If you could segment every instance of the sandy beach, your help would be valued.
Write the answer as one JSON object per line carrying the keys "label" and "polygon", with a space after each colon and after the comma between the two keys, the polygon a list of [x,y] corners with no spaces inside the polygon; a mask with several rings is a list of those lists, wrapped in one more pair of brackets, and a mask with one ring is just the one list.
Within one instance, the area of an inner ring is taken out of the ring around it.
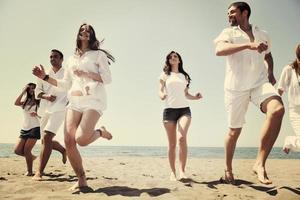
{"label": "sandy beach", "polygon": [[[264,185],[257,182],[255,175],[251,171],[254,160],[244,160],[240,159],[234,161],[235,175],[237,182],[236,186],[219,183],[219,179],[223,172],[223,159],[204,159],[192,158],[188,160],[187,175],[191,178],[184,182],[173,182],[169,181],[169,166],[166,158],[153,157],[139,157],[85,158],[84,163],[88,180],[89,187],[81,191],[67,191],[76,182],[76,178],[69,163],[64,165],[59,158],[51,158],[45,171],[46,175],[43,181],[34,181],[29,177],[24,176],[25,170],[25,162],[24,158],[15,157],[11,158],[0,158],[0,199],[21,200],[32,200],[55,199],[67,200],[80,199],[84,200],[103,199],[187,199],[228,199],[232,200],[243,199],[267,199],[283,199],[285,200],[300,199],[300,160],[284,160],[274,159],[268,161],[269,176],[273,183],[272,185]],[[34,164],[34,169],[37,169],[37,159]]]}

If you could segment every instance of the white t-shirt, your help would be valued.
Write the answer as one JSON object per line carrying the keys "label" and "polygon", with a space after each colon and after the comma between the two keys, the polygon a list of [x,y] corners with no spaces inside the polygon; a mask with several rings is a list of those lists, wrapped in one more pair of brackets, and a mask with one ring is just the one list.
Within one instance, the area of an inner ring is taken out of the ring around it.
{"label": "white t-shirt", "polygon": [[[106,108],[107,103],[106,96],[106,91],[104,85],[111,83],[111,73],[109,68],[108,59],[106,55],[103,51],[97,50],[92,50],[85,52],[82,56],[74,55],[69,58],[67,62],[66,70],[64,76],[63,80],[57,80],[58,87],[64,88],[69,91],[68,98],[72,98],[71,93],[73,91],[81,91],[84,96],[88,96],[91,98],[99,100],[104,105],[101,107]],[[74,70],[78,69],[88,72],[99,73],[103,81],[103,83],[93,80],[89,78],[81,78],[74,74]]]}
{"label": "white t-shirt", "polygon": [[22,130],[29,130],[33,128],[41,126],[40,125],[39,120],[37,116],[33,117],[30,115],[32,112],[36,112],[37,108],[37,105],[35,105],[30,108],[30,105],[26,105],[23,110],[24,120],[22,127]]}
{"label": "white t-shirt", "polygon": [[189,107],[188,101],[185,95],[185,90],[187,86],[188,82],[185,77],[182,73],[177,73],[171,72],[169,76],[163,72],[162,72],[159,78],[159,79],[164,81],[165,83],[165,91],[167,95],[167,96],[165,100],[165,107],[168,108],[180,108]]}
{"label": "white t-shirt", "polygon": [[288,93],[288,96],[289,106],[300,106],[300,87],[299,83],[300,79],[300,75],[298,75],[298,79],[295,71],[292,67],[291,65],[288,65],[283,68],[278,84],[278,89],[280,89]]}
{"label": "white t-shirt", "polygon": [[[54,86],[40,79],[38,79],[36,90],[37,95],[41,93],[42,92],[48,95],[52,95],[56,96],[56,100],[53,102],[44,99],[40,99],[45,107],[45,111],[49,113],[59,112],[60,111],[64,111],[66,107],[68,101],[67,98],[67,93],[64,89],[57,87]],[[62,79],[64,76],[64,71],[66,71],[62,68],[61,68],[55,73],[52,68],[48,71],[49,76],[56,79]]]}
{"label": "white t-shirt", "polygon": [[[230,90],[243,91],[251,89],[259,86],[268,81],[267,67],[264,62],[264,58],[266,54],[270,53],[270,45],[271,45],[269,37],[266,32],[261,30],[257,26],[253,26],[252,31],[256,42],[263,42],[268,45],[268,49],[261,53],[256,52],[258,51],[246,49],[230,55],[226,56],[226,67],[225,80],[224,87]],[[221,33],[214,41],[214,42],[217,47],[218,42],[228,42],[234,44],[250,43],[250,37],[238,26],[233,27],[225,28]]]}

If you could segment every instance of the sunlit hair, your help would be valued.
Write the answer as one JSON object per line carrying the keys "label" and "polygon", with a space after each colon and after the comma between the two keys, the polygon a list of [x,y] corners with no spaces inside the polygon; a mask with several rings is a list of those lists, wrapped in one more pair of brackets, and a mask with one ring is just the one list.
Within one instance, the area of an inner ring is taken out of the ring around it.
{"label": "sunlit hair", "polygon": [[[77,34],[76,45],[75,53],[78,54],[82,53],[81,52],[81,43],[80,36],[81,28],[84,26],[88,26],[90,31],[90,36],[89,41],[88,48],[92,50],[98,50],[103,51],[112,62],[115,62],[115,58],[107,51],[103,49],[100,48],[100,45],[103,43],[104,39],[103,40],[99,42],[96,37],[96,34],[92,26],[86,23],[83,23],[80,27]],[[110,62],[109,63],[110,65]]]}
{"label": "sunlit hair", "polygon": [[[29,110],[32,106],[37,105],[36,110],[37,112],[37,108],[39,105],[40,101],[35,98],[35,92],[33,91],[32,95],[29,91],[30,89],[28,88],[27,87],[25,100],[22,106],[23,110],[27,104],[33,100],[34,100],[34,104],[31,104],[29,108]],[[36,84],[34,83],[29,83],[26,85],[30,86],[33,86],[35,90],[36,87]]]}
{"label": "sunlit hair", "polygon": [[234,7],[238,8],[241,12],[241,13],[246,10],[248,11],[247,19],[248,18],[249,20],[251,13],[251,9],[249,5],[245,2],[235,2],[231,4],[230,5],[228,8],[229,9],[230,7]]}
{"label": "sunlit hair", "polygon": [[171,71],[171,65],[169,61],[171,57],[172,54],[176,54],[178,57],[179,58],[178,71],[183,74],[188,82],[188,85],[187,86],[188,88],[191,81],[191,79],[189,75],[183,68],[183,62],[181,57],[180,54],[174,51],[171,51],[166,57],[165,65],[163,69],[163,72],[164,70],[165,74],[170,75]]}
{"label": "sunlit hair", "polygon": [[297,58],[300,62],[300,44],[297,45],[299,46],[297,46],[295,51],[296,55],[296,58],[291,65],[292,65],[292,68],[296,70],[295,71],[299,74],[300,74],[300,67],[297,61]]}

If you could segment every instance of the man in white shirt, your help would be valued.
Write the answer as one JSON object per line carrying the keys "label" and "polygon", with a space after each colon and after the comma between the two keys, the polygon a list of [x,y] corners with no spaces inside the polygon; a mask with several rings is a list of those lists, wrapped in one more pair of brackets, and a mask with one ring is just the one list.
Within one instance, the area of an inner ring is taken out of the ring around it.
{"label": "man in white shirt", "polygon": [[[57,132],[62,123],[64,119],[65,113],[65,109],[68,102],[67,99],[67,91],[63,90],[51,85],[45,81],[39,79],[37,83],[36,93],[38,98],[41,98],[45,106],[45,112],[41,120],[41,124],[40,128],[43,133],[42,140],[42,146],[40,154],[40,163],[38,171],[32,179],[38,180],[42,179],[43,173],[52,151],[52,149],[59,151],[62,155],[62,160],[65,165],[67,159],[66,152],[65,148],[57,141],[53,140],[53,138]],[[53,67],[49,69],[48,73],[51,77],[55,77],[57,79],[62,79],[64,75],[64,70],[62,67],[63,58],[63,54],[57,49],[52,49],[50,56],[50,62]]]}
{"label": "man in white shirt", "polygon": [[227,183],[235,184],[232,169],[232,160],[237,140],[241,132],[243,124],[245,123],[245,115],[250,101],[260,108],[262,112],[266,114],[266,119],[263,125],[262,134],[257,157],[256,162],[253,167],[253,171],[257,174],[260,183],[269,184],[273,183],[268,178],[265,167],[266,160],[276,140],[279,133],[284,112],[284,108],[280,97],[273,86],[276,82],[273,73],[273,60],[270,49],[270,40],[268,34],[257,27],[248,23],[251,12],[249,5],[244,2],[235,2],[230,5],[228,9],[228,16],[231,27],[225,28],[222,32],[214,41],[216,48],[216,56],[226,56],[226,71],[224,88],[225,92],[225,105],[228,115],[228,120],[229,132],[225,140],[225,154],[226,164],[224,180]]}

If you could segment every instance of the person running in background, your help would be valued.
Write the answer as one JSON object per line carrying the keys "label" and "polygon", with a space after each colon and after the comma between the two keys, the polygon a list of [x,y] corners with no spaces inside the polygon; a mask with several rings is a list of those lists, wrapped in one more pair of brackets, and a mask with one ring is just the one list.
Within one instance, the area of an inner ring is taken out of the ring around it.
{"label": "person running in background", "polygon": [[21,107],[23,111],[24,116],[24,120],[22,128],[20,132],[19,139],[15,146],[14,150],[15,154],[25,157],[27,166],[27,171],[26,176],[33,176],[32,166],[33,168],[33,161],[37,158],[31,152],[38,139],[40,139],[40,126],[39,117],[37,112],[39,105],[39,101],[35,97],[35,90],[36,84],[32,83],[28,83],[24,88],[20,94],[15,101],[15,105]]}
{"label": "person running in background", "polygon": [[300,151],[300,44],[297,45],[296,52],[296,59],[290,64],[284,67],[281,74],[278,86],[278,93],[281,95],[286,91],[288,95],[289,114],[290,122],[294,131],[296,135],[294,136],[287,136],[284,143],[283,150],[287,154],[291,151]]}
{"label": "person running in background", "polygon": [[191,121],[191,113],[187,99],[188,100],[197,100],[203,97],[199,92],[195,95],[191,95],[188,90],[189,90],[189,85],[191,80],[189,74],[184,71],[183,66],[183,62],[181,56],[177,52],[171,51],[166,57],[165,66],[159,78],[159,95],[160,99],[165,101],[165,108],[163,112],[163,122],[168,138],[168,154],[169,162],[172,172],[171,170],[170,181],[177,181],[175,162],[176,158],[177,128],[179,135],[178,141],[179,145],[179,159],[180,163],[179,174],[179,180],[184,179],[188,179],[185,173],[185,169],[187,160],[187,135],[188,131]]}
{"label": "person running in background", "polygon": [[[38,170],[33,178],[35,180],[41,180],[45,168],[52,152],[52,149],[59,151],[62,155],[62,161],[65,165],[67,159],[66,152],[65,148],[57,141],[53,140],[59,128],[64,120],[65,115],[65,111],[67,104],[67,92],[52,85],[40,79],[38,79],[36,91],[38,99],[39,97],[45,106],[45,112],[41,119],[42,145],[40,155],[40,161]],[[50,62],[52,66],[48,71],[49,76],[53,77],[57,79],[62,79],[64,75],[64,67],[62,69],[63,55],[58,49],[52,49],[50,56]]]}

